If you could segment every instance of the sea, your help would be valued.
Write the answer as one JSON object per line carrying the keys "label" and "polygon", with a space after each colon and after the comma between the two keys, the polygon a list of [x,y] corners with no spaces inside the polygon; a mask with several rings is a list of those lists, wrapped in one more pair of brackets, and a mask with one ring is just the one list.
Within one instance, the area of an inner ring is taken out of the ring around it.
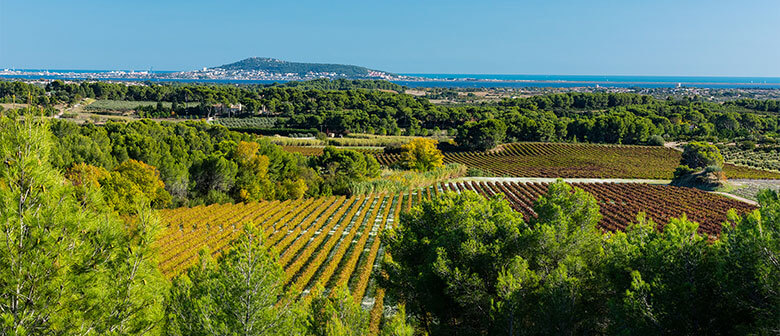
{"label": "sea", "polygon": [[[409,87],[474,88],[507,88],[540,87],[560,88],[583,87],[611,87],[666,88],[683,87],[706,88],[739,88],[780,89],[780,77],[736,77],[714,76],[640,76],[618,75],[534,75],[512,74],[438,74],[409,73],[400,75],[411,76],[421,78],[417,80],[395,80],[391,82]],[[38,72],[34,75],[0,75],[0,78],[15,79],[86,79],[83,74],[96,73],[101,73],[101,80],[133,81],[200,83],[265,84],[270,84],[284,81],[266,80],[153,79],[142,79],[112,78],[110,74],[113,70],[88,70],[18,69],[27,72]],[[171,73],[177,71],[151,71],[151,73],[160,74]],[[78,75],[66,76],[45,73],[69,73]]]}

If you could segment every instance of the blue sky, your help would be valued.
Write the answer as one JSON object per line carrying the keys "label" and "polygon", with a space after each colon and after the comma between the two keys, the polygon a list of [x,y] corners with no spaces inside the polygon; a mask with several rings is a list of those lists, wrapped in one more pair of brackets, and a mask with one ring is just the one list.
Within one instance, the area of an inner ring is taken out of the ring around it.
{"label": "blue sky", "polygon": [[251,56],[264,56],[296,61],[355,64],[399,73],[482,73],[537,74],[780,76],[780,0],[723,1],[719,0],[657,0],[437,1],[351,1],[307,1],[161,0],[109,1],[0,0],[0,67],[63,69],[131,69],[188,70],[228,63]]}

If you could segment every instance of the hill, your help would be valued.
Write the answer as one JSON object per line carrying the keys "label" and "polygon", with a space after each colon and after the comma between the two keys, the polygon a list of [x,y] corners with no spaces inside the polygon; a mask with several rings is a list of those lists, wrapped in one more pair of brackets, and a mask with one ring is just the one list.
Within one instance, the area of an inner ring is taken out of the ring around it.
{"label": "hill", "polygon": [[392,76],[393,74],[381,71],[373,70],[361,66],[338,64],[312,63],[290,62],[272,58],[260,57],[251,57],[240,61],[212,68],[233,71],[257,71],[278,74],[285,74],[294,73],[303,76],[310,73],[325,73],[334,74],[339,77],[356,78],[370,78],[383,77],[380,75]]}

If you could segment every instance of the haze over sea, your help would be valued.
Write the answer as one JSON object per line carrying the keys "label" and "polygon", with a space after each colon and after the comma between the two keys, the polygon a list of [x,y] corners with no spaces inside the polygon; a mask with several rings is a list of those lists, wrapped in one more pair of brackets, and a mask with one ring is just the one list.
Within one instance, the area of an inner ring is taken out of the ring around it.
{"label": "haze over sea", "polygon": [[[735,88],[757,88],[780,89],[780,77],[737,77],[715,76],[653,76],[631,75],[533,75],[511,74],[438,74],[402,73],[401,75],[419,77],[423,80],[406,81],[400,80],[391,82],[410,87],[447,87],[470,88],[504,87],[509,88],[534,87],[582,87],[586,86],[659,88],[666,87]],[[265,80],[171,79],[143,79],[135,80],[119,78],[101,78],[101,80],[136,81],[167,82],[233,83],[242,84],[269,84],[282,81]],[[69,73],[104,73],[118,70],[91,70],[43,69],[19,69],[23,71]],[[0,78],[39,79],[85,79],[56,75],[0,75]],[[170,73],[176,71],[151,71],[151,73]]]}

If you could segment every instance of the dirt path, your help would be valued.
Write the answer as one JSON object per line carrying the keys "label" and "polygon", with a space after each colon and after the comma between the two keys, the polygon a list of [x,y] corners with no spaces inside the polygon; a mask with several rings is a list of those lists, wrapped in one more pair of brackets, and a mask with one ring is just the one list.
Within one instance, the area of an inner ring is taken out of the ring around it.
{"label": "dirt path", "polygon": [[719,194],[720,195],[740,201],[757,206],[759,205],[758,202],[732,194],[724,192],[715,191],[711,191],[711,193]]}

